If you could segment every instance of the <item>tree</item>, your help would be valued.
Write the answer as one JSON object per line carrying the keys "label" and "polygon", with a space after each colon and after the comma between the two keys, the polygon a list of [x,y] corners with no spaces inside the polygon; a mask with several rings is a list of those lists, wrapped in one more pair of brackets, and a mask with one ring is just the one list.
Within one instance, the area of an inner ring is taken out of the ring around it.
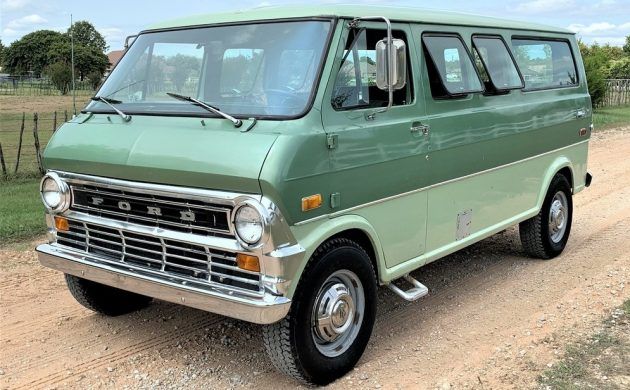
{"label": "tree", "polygon": [[620,59],[609,61],[606,71],[606,77],[612,79],[630,79],[630,56],[626,56]]}
{"label": "tree", "polygon": [[599,46],[595,45],[589,47],[582,42],[578,42],[583,58],[589,92],[594,107],[597,107],[603,99],[606,92],[605,71],[608,60],[604,50],[598,50]]}
{"label": "tree", "polygon": [[64,35],[58,32],[47,30],[40,30],[28,34],[11,44],[4,52],[4,65],[7,71],[13,74],[25,74],[31,71],[34,77],[40,77],[45,68],[50,64],[48,54],[49,48],[55,44],[64,40]]}
{"label": "tree", "polygon": [[91,71],[87,76],[88,79],[93,90],[96,90],[99,86],[102,80],[103,73],[98,71]]}
{"label": "tree", "polygon": [[198,75],[201,64],[200,59],[196,57],[179,53],[178,54],[167,58],[166,63],[167,65],[172,67],[171,80],[179,93],[181,91],[192,72],[196,70]]}
{"label": "tree", "polygon": [[2,43],[1,38],[0,41],[0,66],[1,68],[4,61],[4,52],[6,48],[5,47]]}
{"label": "tree", "polygon": [[628,35],[627,37],[626,35],[626,40],[624,46],[623,45],[623,50],[626,56],[630,56],[630,35]]}
{"label": "tree", "polygon": [[[97,49],[79,44],[75,44],[74,51],[74,60],[75,68],[78,73],[78,77],[82,80],[90,73],[98,72],[102,75],[109,64],[107,56]],[[72,51],[70,41],[66,40],[67,41],[57,42],[50,47],[48,51],[48,63],[63,62],[67,64],[71,64],[72,58]]]}
{"label": "tree", "polygon": [[68,29],[66,34],[70,37],[74,32],[74,41],[75,45],[81,45],[88,48],[92,48],[102,53],[106,51],[109,48],[104,38],[96,29],[92,24],[87,21],[79,21],[74,23],[72,27]]}
{"label": "tree", "polygon": [[47,68],[46,72],[54,86],[59,90],[62,95],[66,95],[69,91],[72,80],[72,72],[70,67],[66,63],[60,62],[56,62]]}

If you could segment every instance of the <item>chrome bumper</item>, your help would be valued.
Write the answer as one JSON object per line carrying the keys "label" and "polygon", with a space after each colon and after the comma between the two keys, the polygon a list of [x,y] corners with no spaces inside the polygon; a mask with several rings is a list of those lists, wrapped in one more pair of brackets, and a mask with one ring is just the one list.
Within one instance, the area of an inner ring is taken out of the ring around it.
{"label": "chrome bumper", "polygon": [[286,316],[290,308],[291,300],[284,297],[265,294],[259,297],[254,297],[216,288],[200,288],[157,278],[144,272],[116,267],[102,262],[97,258],[81,253],[69,251],[47,244],[37,246],[38,258],[42,265],[69,274],[109,286],[174,303],[180,304],[253,323],[266,324],[277,322]]}

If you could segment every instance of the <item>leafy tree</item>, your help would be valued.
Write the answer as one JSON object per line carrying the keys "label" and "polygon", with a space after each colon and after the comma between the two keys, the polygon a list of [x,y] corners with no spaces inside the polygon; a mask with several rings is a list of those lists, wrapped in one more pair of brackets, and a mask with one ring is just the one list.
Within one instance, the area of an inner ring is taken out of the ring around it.
{"label": "leafy tree", "polygon": [[1,68],[4,61],[4,52],[6,48],[5,47],[2,43],[1,38],[0,41],[0,66]]}
{"label": "leafy tree", "polygon": [[99,86],[101,82],[103,74],[102,72],[96,70],[91,72],[87,75],[87,77],[93,90],[96,90]]}
{"label": "leafy tree", "polygon": [[167,58],[166,63],[167,65],[172,67],[172,72],[170,75],[171,80],[175,86],[178,92],[180,92],[184,86],[188,78],[195,70],[198,75],[201,64],[199,58],[192,56],[179,53],[178,54]]}
{"label": "leafy tree", "polygon": [[598,50],[599,46],[595,45],[589,47],[582,42],[579,42],[579,46],[582,53],[589,93],[591,96],[593,106],[597,107],[603,100],[606,90],[606,85],[605,80],[606,76],[605,71],[608,60],[604,50]]}
{"label": "leafy tree", "polygon": [[48,54],[49,48],[55,44],[64,40],[64,35],[58,32],[47,30],[40,30],[28,34],[13,43],[5,50],[3,50],[4,64],[7,71],[13,74],[25,74],[31,71],[34,77],[40,77],[45,68],[50,64]]}
{"label": "leafy tree", "polygon": [[[83,81],[89,73],[98,72],[102,75],[108,66],[108,60],[107,56],[97,49],[79,44],[75,44],[74,51],[74,58],[75,68],[78,73],[78,77]],[[54,43],[48,51],[48,59],[49,63],[62,62],[70,64],[72,60],[72,49],[69,40]]]}
{"label": "leafy tree", "polygon": [[62,95],[66,95],[69,91],[72,80],[72,74],[71,67],[65,63],[61,62],[57,62],[47,67],[46,72],[49,77],[50,77],[51,81],[55,87],[59,90]]}
{"label": "leafy tree", "polygon": [[104,38],[89,21],[79,21],[74,23],[72,27],[68,29],[66,34],[70,37],[73,32],[75,45],[80,45],[97,50],[101,52],[105,52],[109,48]]}
{"label": "leafy tree", "polygon": [[623,50],[626,56],[630,56],[630,35],[628,35],[627,37],[626,35],[626,40],[624,46],[623,45]]}
{"label": "leafy tree", "polygon": [[620,59],[609,61],[606,70],[606,77],[612,79],[630,79],[630,56],[626,56]]}

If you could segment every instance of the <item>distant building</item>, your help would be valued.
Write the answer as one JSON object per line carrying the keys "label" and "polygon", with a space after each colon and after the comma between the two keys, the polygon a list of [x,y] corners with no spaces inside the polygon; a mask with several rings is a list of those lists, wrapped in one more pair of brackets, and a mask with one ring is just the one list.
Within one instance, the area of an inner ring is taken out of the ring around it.
{"label": "distant building", "polygon": [[105,72],[105,76],[107,76],[116,65],[123,55],[124,54],[124,50],[115,50],[108,53],[107,54],[109,65],[106,70]]}

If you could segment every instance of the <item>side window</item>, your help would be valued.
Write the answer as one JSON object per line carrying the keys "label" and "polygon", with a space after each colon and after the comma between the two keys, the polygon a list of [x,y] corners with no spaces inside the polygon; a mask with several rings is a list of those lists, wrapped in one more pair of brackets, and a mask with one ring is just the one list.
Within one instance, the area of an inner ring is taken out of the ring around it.
{"label": "side window", "polygon": [[488,83],[486,90],[490,88],[496,91],[506,91],[506,90],[523,88],[524,86],[516,65],[504,41],[498,37],[474,36],[473,41],[475,54],[479,61],[477,62],[482,68],[479,74],[486,75],[487,79],[483,81]]}
{"label": "side window", "polygon": [[451,34],[424,34],[422,38],[433,97],[441,98],[465,95],[471,93],[482,92],[484,89],[470,55],[459,35]]}
{"label": "side window", "polygon": [[[351,32],[343,54],[342,62],[336,77],[331,102],[334,109],[339,110],[357,108],[382,107],[388,104],[388,92],[379,89],[376,84],[376,59],[375,48],[378,41],[386,37],[386,30],[360,29]],[[394,92],[393,105],[401,105],[410,104],[413,95],[410,66],[408,62],[407,67],[407,82],[405,88]],[[393,37],[407,41],[404,32],[393,30]],[[406,54],[409,62],[409,53]]]}
{"label": "side window", "polygon": [[220,91],[223,96],[230,95],[240,95],[248,93],[255,89],[257,81],[262,78],[264,53],[262,49],[235,48],[231,48],[224,51],[222,62],[222,66],[220,80]]}
{"label": "side window", "polygon": [[525,82],[525,88],[530,89],[555,88],[577,85],[578,81],[576,68],[571,49],[567,41],[562,41],[524,38],[522,39],[512,39],[513,52]]}

